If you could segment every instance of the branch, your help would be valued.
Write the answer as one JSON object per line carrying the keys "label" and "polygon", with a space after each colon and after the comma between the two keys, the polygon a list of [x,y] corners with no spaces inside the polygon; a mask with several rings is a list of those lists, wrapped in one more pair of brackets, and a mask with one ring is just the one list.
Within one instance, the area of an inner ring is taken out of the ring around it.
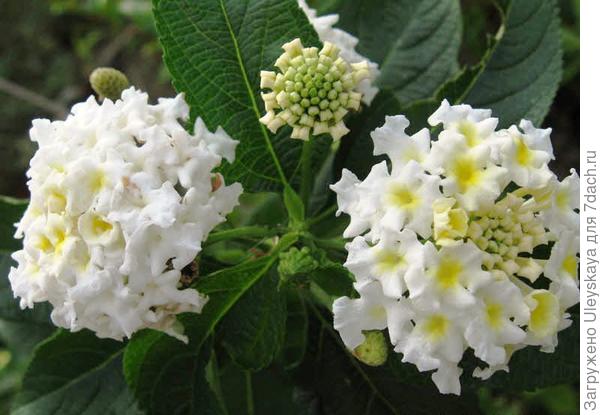
{"label": "branch", "polygon": [[58,118],[63,118],[68,114],[68,110],[63,106],[37,93],[17,84],[2,77],[0,77],[0,91],[19,99],[44,110],[52,114]]}

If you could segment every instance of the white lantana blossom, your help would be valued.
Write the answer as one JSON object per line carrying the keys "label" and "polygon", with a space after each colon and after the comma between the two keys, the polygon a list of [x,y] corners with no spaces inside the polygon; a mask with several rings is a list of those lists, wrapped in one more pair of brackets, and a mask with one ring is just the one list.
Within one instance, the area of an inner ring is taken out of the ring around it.
{"label": "white lantana blossom", "polygon": [[433,371],[432,379],[442,393],[460,394],[461,359],[468,347],[485,365],[474,370],[472,376],[487,379],[497,370],[509,370],[510,357],[518,350],[530,345],[537,346],[544,352],[553,352],[558,342],[557,333],[571,324],[568,308],[578,303],[578,257],[579,251],[578,212],[579,178],[575,172],[561,182],[548,168],[548,162],[554,158],[549,130],[537,129],[528,121],[497,132],[498,120],[487,110],[474,109],[467,105],[451,105],[445,100],[429,119],[429,123],[442,131],[430,140],[430,131],[425,129],[410,137],[404,132],[410,122],[403,116],[386,117],[385,125],[372,132],[375,155],[386,154],[390,160],[375,165],[363,181],[345,169],[339,182],[331,186],[338,196],[338,213],[348,213],[351,221],[343,235],[354,239],[347,244],[348,258],[345,265],[356,277],[355,287],[360,298],[338,298],[333,305],[335,325],[347,347],[353,349],[363,341],[362,331],[388,329],[394,350],[403,355],[403,361],[415,364],[420,371]]}
{"label": "white lantana blossom", "polygon": [[359,40],[351,34],[333,26],[339,21],[339,15],[333,14],[318,16],[316,10],[309,7],[305,0],[298,0],[299,7],[303,10],[322,42],[330,42],[340,48],[340,56],[350,64],[354,64],[366,61],[368,65],[371,76],[361,81],[357,88],[360,93],[363,94],[362,99],[369,106],[379,90],[374,84],[374,79],[376,79],[380,72],[377,64],[369,60],[355,50]]}
{"label": "white lantana blossom", "polygon": [[193,262],[209,232],[236,206],[242,189],[238,182],[226,187],[220,174],[211,172],[225,159],[233,162],[236,143],[221,128],[212,134],[198,118],[192,135],[181,124],[188,119],[189,109],[182,95],[169,99],[160,99],[157,105],[148,105],[148,94],[129,88],[114,102],[106,98],[100,105],[93,97],[74,106],[66,121],[34,120],[29,136],[39,147],[32,160],[28,173],[31,202],[18,226],[16,237],[23,237],[23,249],[12,255],[19,265],[10,271],[9,277],[15,297],[20,297],[21,307],[33,307],[34,303],[48,301],[54,306],[50,317],[56,325],[75,331],[85,328],[92,330],[100,337],[122,339],[147,326],[186,340],[174,316],[182,312],[200,312],[207,299],[191,288],[186,288],[184,267]]}

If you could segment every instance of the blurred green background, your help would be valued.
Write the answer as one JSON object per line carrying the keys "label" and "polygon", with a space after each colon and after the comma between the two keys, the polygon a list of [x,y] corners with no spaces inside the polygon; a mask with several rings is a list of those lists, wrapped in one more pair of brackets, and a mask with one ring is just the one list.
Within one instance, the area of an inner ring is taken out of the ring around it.
{"label": "blurred green background", "polygon": [[[168,73],[162,63],[160,47],[155,36],[149,0],[0,0],[0,75],[0,194],[27,198],[24,172],[35,149],[27,138],[32,119],[40,117],[55,119],[64,117],[73,103],[83,100],[93,92],[87,81],[90,71],[99,66],[113,66],[125,72],[134,85],[148,92],[153,99],[173,94]],[[553,143],[557,159],[552,167],[562,177],[566,176],[570,167],[579,165],[579,0],[560,0],[560,11],[563,23],[564,71],[562,83],[550,112],[544,124],[553,128]],[[508,395],[485,389],[480,392],[481,410],[487,415],[578,415],[578,385],[563,385],[557,387],[516,395]],[[485,33],[494,33],[499,20],[491,0],[462,0],[464,19],[463,47],[461,54],[462,64],[475,63],[483,53],[486,45]],[[11,396],[18,384],[18,372],[27,356],[11,356],[2,346],[0,332],[0,414],[7,413]],[[309,3],[326,10],[331,0],[317,0]]]}

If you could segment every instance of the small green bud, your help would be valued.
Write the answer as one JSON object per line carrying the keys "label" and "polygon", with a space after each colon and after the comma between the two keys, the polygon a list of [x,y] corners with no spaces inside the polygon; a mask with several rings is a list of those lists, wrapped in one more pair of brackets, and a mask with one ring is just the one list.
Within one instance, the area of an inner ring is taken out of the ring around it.
{"label": "small green bud", "polygon": [[381,366],[386,362],[388,355],[388,345],[384,334],[380,331],[364,331],[365,341],[360,345],[354,349],[353,354],[360,361],[370,366]]}
{"label": "small green bud", "polygon": [[89,81],[93,90],[98,94],[100,98],[107,98],[113,100],[119,99],[123,90],[129,87],[129,82],[125,74],[116,69],[108,67],[101,67],[96,69],[90,74]]}
{"label": "small green bud", "polygon": [[307,246],[300,249],[293,247],[287,251],[280,254],[279,259],[278,272],[282,282],[301,279],[305,275],[310,273],[316,269],[319,265],[318,261],[311,255],[311,251]]}

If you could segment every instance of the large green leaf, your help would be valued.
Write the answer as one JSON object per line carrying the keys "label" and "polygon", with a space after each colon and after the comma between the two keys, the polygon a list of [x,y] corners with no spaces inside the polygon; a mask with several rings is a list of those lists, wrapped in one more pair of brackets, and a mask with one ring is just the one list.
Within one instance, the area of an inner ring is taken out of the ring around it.
{"label": "large green leaf", "polygon": [[121,372],[121,359],[124,345],[118,341],[98,339],[93,333],[86,331],[75,333],[61,331],[38,346],[23,380],[22,389],[16,397],[13,407],[12,415],[41,415],[45,414],[78,415],[118,415],[141,414],[128,390]]}
{"label": "large green leaf", "polygon": [[458,68],[458,53],[461,40],[462,24],[459,0],[359,0],[343,2],[339,11],[340,17],[339,26],[357,36],[359,40],[357,51],[380,65],[381,73],[377,80],[377,85],[382,89],[392,92],[401,104],[405,104],[417,99],[429,98]]}
{"label": "large green leaf", "polygon": [[344,167],[353,171],[360,177],[364,177],[375,163],[382,159],[371,156],[373,147],[370,132],[382,125],[386,115],[405,114],[411,122],[409,130],[412,134],[427,125],[427,118],[440,104],[443,99],[447,99],[452,103],[466,103],[475,107],[492,109],[494,116],[500,119],[499,127],[506,127],[526,117],[539,126],[548,110],[561,80],[561,50],[559,22],[556,12],[556,0],[505,0],[498,3],[502,19],[501,26],[494,38],[490,40],[489,48],[477,65],[465,68],[436,91],[433,97],[404,105],[395,95],[388,93],[380,94],[370,107],[365,110],[351,121],[351,132],[343,144],[337,159],[336,168]]}
{"label": "large green leaf", "polygon": [[277,249],[284,249],[295,241],[294,237],[284,237],[274,252],[267,256],[216,272],[199,280],[197,287],[199,291],[209,296],[209,301],[199,315],[186,315],[181,318],[190,340],[187,345],[165,334],[150,330],[146,330],[136,334],[128,344],[124,359],[124,369],[127,382],[134,391],[139,403],[151,414],[192,414],[207,408],[204,400],[207,395],[206,386],[205,369],[207,362],[206,344],[217,325],[242,297],[259,281],[267,274],[277,259]]}
{"label": "large green leaf", "polygon": [[489,59],[484,65],[484,69],[474,82],[471,88],[463,101],[479,108],[491,108],[495,116],[500,117],[500,126],[505,127],[518,122],[523,118],[531,120],[535,124],[541,124],[551,105],[562,76],[562,57],[559,16],[556,0],[503,0],[498,3],[504,18],[504,25],[500,31],[501,39],[496,45]]}
{"label": "large green leaf", "polygon": [[4,196],[0,196],[0,252],[13,252],[21,248],[21,242],[13,238],[15,231],[14,224],[20,220],[27,206],[28,200],[16,199]]}
{"label": "large green leaf", "polygon": [[479,108],[490,108],[495,116],[500,118],[499,127],[506,127],[517,123],[522,119],[529,119],[535,124],[540,125],[548,111],[560,83],[562,71],[562,55],[560,33],[560,22],[558,17],[556,0],[504,0],[496,2],[502,19],[502,23],[495,36],[490,39],[488,50],[477,65],[468,67],[438,90],[433,99],[421,101],[408,108],[408,112],[419,127],[423,125],[429,113],[436,108],[444,97],[453,103],[464,102]]}
{"label": "large green leaf", "polygon": [[307,344],[308,317],[304,298],[300,290],[294,287],[286,288],[287,304],[287,315],[285,337],[281,353],[281,359],[285,369],[293,368],[299,365],[304,357]]}
{"label": "large green leaf", "polygon": [[244,294],[242,298],[235,304],[223,320],[220,329],[220,338],[231,357],[236,363],[249,370],[257,371],[269,365],[277,355],[284,340],[286,321],[286,303],[284,293],[278,290],[278,276],[272,271],[266,274]]}
{"label": "large green leaf", "polygon": [[281,45],[299,36],[306,45],[319,45],[319,39],[295,0],[154,0],[154,13],[161,42],[164,49],[164,59],[173,77],[176,89],[186,93],[186,99],[192,110],[192,117],[201,116],[209,128],[214,129],[221,126],[234,138],[240,141],[236,151],[236,161],[231,165],[224,166],[222,171],[228,179],[240,181],[246,190],[256,191],[281,187],[282,182],[291,181],[298,172],[302,145],[296,140],[289,140],[289,129],[283,129],[275,136],[271,135],[258,120],[262,115],[263,107],[260,96],[260,70],[271,69],[277,57],[282,53]]}

